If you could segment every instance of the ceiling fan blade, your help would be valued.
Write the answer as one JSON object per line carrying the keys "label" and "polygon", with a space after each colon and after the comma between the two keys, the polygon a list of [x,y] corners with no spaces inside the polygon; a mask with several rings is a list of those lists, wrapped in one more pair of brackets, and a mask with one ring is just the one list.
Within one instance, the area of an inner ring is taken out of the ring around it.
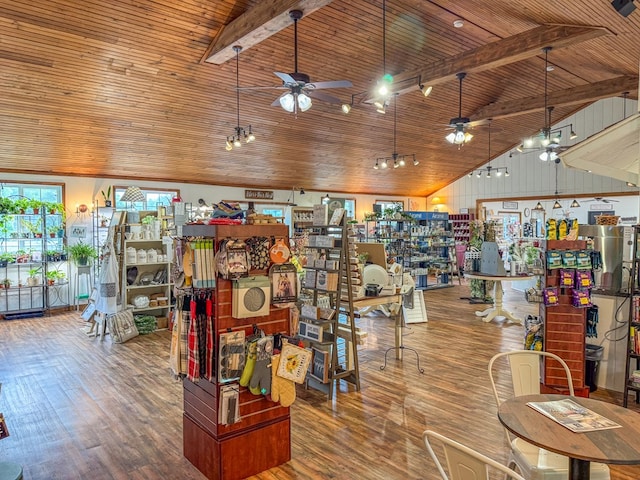
{"label": "ceiling fan blade", "polygon": [[339,104],[343,103],[341,100],[335,97],[322,92],[318,92],[313,90],[308,90],[310,91],[305,91],[311,98],[334,104]]}
{"label": "ceiling fan blade", "polygon": [[283,85],[279,85],[277,86],[257,86],[239,87],[235,89],[239,91],[248,90],[260,90],[281,89],[287,89],[289,88]]}
{"label": "ceiling fan blade", "polygon": [[285,84],[294,84],[294,85],[298,83],[290,74],[279,72],[274,72],[274,74],[280,78]]}
{"label": "ceiling fan blade", "polygon": [[338,81],[334,81],[314,82],[306,84],[304,88],[315,89],[338,88],[349,88],[353,86],[351,81],[345,80],[340,80]]}
{"label": "ceiling fan blade", "polygon": [[280,98],[281,98],[289,92],[286,92],[281,95],[272,102],[271,106],[280,106]]}

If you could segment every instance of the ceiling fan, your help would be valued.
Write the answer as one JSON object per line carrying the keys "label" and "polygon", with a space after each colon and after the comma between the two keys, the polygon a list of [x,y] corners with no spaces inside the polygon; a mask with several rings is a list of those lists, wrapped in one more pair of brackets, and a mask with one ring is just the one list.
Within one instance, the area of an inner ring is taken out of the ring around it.
{"label": "ceiling fan", "polygon": [[617,200],[613,199],[609,199],[602,197],[595,197],[592,199],[586,200],[586,202],[592,202],[594,201],[602,203],[609,203],[620,202]]}
{"label": "ceiling fan", "polygon": [[343,104],[341,100],[331,95],[317,91],[321,89],[336,88],[347,88],[352,87],[352,82],[347,80],[315,82],[311,82],[309,75],[298,71],[298,53],[297,24],[298,20],[302,18],[303,12],[300,10],[292,10],[288,13],[294,24],[294,72],[290,73],[276,72],[273,73],[283,81],[282,85],[266,87],[243,87],[242,90],[261,89],[277,89],[288,90],[272,103],[272,107],[280,105],[284,110],[295,113],[299,110],[303,112],[312,107],[312,99],[314,99],[334,104]]}
{"label": "ceiling fan", "polygon": [[454,131],[449,133],[445,138],[449,142],[460,146],[470,141],[474,136],[468,131],[470,127],[484,123],[485,122],[471,122],[469,117],[462,117],[462,84],[463,80],[466,76],[466,73],[461,72],[456,74],[459,81],[459,105],[458,116],[453,118],[449,122],[448,127],[454,129]]}

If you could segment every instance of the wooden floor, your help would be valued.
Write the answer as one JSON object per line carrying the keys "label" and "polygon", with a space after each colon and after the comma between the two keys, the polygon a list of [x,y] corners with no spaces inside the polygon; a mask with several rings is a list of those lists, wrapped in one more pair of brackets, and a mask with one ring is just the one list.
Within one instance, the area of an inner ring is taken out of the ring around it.
{"label": "wooden floor", "polygon": [[[504,463],[508,449],[499,423],[485,365],[495,352],[521,348],[523,337],[522,326],[504,322],[483,323],[472,314],[479,307],[459,298],[470,295],[465,285],[425,292],[429,323],[412,325],[406,330],[405,345],[418,349],[425,374],[417,373],[415,354],[406,350],[404,362],[397,362],[391,352],[387,368],[381,372],[385,349],[393,344],[393,323],[381,314],[368,315],[358,322],[369,334],[365,345],[359,348],[362,390],[357,393],[342,386],[336,400],[329,402],[319,392],[299,390],[299,398],[292,408],[292,461],[252,478],[263,480],[310,479],[439,479],[422,443],[421,434],[427,427],[452,437]],[[49,317],[0,322],[0,411],[4,413],[12,436],[0,441],[0,460],[10,460],[24,465],[25,479],[200,479],[205,478],[182,457],[182,384],[171,377],[168,367],[169,333],[165,331],[138,337],[124,345],[88,338],[76,312]],[[505,304],[518,314],[535,313],[536,307],[525,303],[521,294],[506,288]],[[640,467],[612,467],[612,480],[639,480]],[[595,397],[620,402],[620,397],[598,389]]]}

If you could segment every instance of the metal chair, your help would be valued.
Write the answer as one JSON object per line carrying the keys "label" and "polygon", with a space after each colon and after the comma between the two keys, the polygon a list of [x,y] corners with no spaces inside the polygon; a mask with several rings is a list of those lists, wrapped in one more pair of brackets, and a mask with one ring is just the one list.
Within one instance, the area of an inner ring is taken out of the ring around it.
{"label": "metal chair", "polygon": [[[489,480],[490,472],[501,472],[513,480],[526,480],[521,475],[496,461],[466,446],[433,431],[428,430],[423,433],[423,440],[443,480],[465,480],[469,479],[480,480]],[[434,451],[431,443],[437,444],[433,440],[437,440],[439,444],[443,447],[446,464],[446,472]]]}
{"label": "metal chair", "polygon": [[[565,372],[570,396],[574,396],[574,391],[572,377],[569,368],[562,358],[550,352],[527,350],[519,350],[499,353],[493,356],[488,365],[488,371],[497,407],[506,399],[506,395],[500,397],[494,378],[497,373],[505,374],[504,365],[497,369],[494,365],[499,359],[507,358],[513,387],[512,394],[516,396],[539,394],[541,381],[541,359],[546,357],[559,363]],[[553,453],[533,445],[519,438],[515,438],[505,429],[506,434],[511,449],[507,467],[520,471],[528,480],[568,480],[568,471],[569,461],[568,457]],[[610,474],[608,466],[600,463],[591,463],[591,480],[610,480]]]}

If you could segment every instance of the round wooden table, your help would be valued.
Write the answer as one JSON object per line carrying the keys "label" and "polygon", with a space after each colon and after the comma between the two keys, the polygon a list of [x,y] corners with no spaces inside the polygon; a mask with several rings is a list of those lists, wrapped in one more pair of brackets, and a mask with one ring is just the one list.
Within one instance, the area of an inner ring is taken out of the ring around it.
{"label": "round wooden table", "polygon": [[[608,464],[624,464],[629,465],[640,464],[640,414],[617,405],[587,398],[559,395],[541,394],[515,397],[503,402],[498,409],[498,418],[508,431],[535,446],[569,457],[569,480],[590,480],[590,461]],[[542,402],[567,399],[569,398],[582,406],[611,420],[622,427],[581,433],[575,433],[527,405],[528,402]]]}
{"label": "round wooden table", "polygon": [[465,278],[489,281],[494,281],[494,289],[493,293],[494,301],[493,307],[480,311],[475,312],[476,316],[483,317],[483,322],[489,322],[496,317],[505,317],[507,320],[523,324],[524,320],[516,317],[510,312],[503,308],[503,296],[502,281],[521,281],[530,279],[533,275],[527,275],[505,276],[484,274],[477,272],[464,273]]}

